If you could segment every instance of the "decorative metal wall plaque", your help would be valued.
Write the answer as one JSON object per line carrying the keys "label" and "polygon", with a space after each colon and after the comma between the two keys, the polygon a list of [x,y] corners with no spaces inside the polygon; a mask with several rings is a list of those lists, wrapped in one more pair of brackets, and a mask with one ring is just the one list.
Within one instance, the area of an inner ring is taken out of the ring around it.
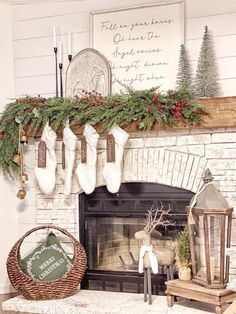
{"label": "decorative metal wall plaque", "polygon": [[82,95],[84,91],[90,92],[95,91],[105,96],[111,93],[111,70],[110,65],[106,58],[100,53],[96,50],[91,48],[87,48],[79,52],[72,60],[67,70],[66,77],[66,97],[73,97],[78,95]]}

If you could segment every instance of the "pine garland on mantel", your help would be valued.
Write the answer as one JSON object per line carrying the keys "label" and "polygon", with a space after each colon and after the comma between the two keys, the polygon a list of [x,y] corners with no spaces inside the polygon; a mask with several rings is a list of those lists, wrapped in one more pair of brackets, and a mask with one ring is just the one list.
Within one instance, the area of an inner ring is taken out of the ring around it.
{"label": "pine garland on mantel", "polygon": [[47,99],[39,97],[37,98],[27,97],[21,98],[7,105],[0,119],[0,168],[7,177],[14,178],[15,174],[19,171],[18,166],[12,161],[18,150],[18,137],[19,123],[26,125],[30,124],[35,132],[42,127],[49,121],[50,125],[56,130],[64,125],[68,118],[71,125],[78,124],[83,125],[87,123],[94,125],[98,124],[102,125],[105,132],[115,124],[124,127],[134,123],[139,130],[150,130],[156,122],[161,125],[172,126],[176,125],[180,119],[190,125],[198,125],[201,121],[201,113],[206,111],[204,107],[191,97],[186,90],[170,91],[166,93],[162,93],[153,87],[152,89],[136,91],[129,89],[127,94],[117,94],[104,97],[95,92],[84,92],[82,96],[71,99],[67,98],[53,98]]}

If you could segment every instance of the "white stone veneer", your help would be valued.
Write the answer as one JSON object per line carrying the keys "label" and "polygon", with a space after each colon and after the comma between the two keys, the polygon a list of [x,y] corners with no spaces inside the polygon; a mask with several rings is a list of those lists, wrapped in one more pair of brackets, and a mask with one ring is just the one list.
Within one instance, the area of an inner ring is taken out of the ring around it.
{"label": "white stone veneer", "polygon": [[[123,177],[122,182],[154,182],[186,189],[191,191],[196,192],[201,182],[201,176],[205,168],[210,168],[216,182],[218,182],[222,193],[227,198],[229,205],[236,208],[236,128],[234,129],[200,129],[170,130],[155,132],[146,132],[132,133],[126,145],[124,153],[123,172]],[[61,165],[61,142],[58,140],[57,145],[58,166],[57,171],[57,181],[54,193],[50,196],[43,195],[36,186],[33,171],[37,157],[37,153],[35,154],[38,142],[30,144],[26,157],[26,162],[30,179],[28,186],[28,194],[26,200],[19,204],[20,228],[21,234],[35,225],[54,224],[65,228],[70,232],[78,236],[78,195],[81,191],[77,184],[76,178],[73,179],[73,193],[68,197],[63,196],[63,185]],[[98,148],[97,179],[97,186],[104,185],[101,171],[104,165],[106,154],[105,148],[106,142],[104,137],[100,137]],[[236,247],[236,220],[233,220],[232,241]],[[236,267],[234,262],[229,273],[236,274]],[[80,140],[78,140],[78,146],[77,163],[80,158]]]}

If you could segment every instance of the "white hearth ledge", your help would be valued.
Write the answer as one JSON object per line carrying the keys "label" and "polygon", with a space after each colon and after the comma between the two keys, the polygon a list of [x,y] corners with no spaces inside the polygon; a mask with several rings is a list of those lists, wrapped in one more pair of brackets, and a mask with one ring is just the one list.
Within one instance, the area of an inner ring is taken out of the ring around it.
{"label": "white hearth ledge", "polygon": [[166,297],[164,296],[153,296],[153,301],[152,305],[144,303],[142,294],[121,293],[87,290],[80,290],[76,295],[63,299],[58,300],[34,301],[26,300],[21,295],[8,300],[2,303],[3,310],[12,311],[9,313],[22,312],[46,314],[124,314],[185,314],[205,314],[214,313],[214,309],[211,305],[194,301],[184,299],[180,300],[171,308],[167,308]]}

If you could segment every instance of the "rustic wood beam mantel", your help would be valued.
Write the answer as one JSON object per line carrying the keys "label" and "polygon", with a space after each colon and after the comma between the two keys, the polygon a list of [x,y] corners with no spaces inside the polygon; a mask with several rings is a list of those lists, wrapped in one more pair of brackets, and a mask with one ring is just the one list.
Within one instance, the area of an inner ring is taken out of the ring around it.
{"label": "rustic wood beam mantel", "polygon": [[[203,122],[199,125],[191,128],[209,128],[207,129],[217,128],[236,127],[236,96],[232,97],[225,97],[209,98],[199,99],[199,102],[205,106],[207,110],[207,114],[202,114]],[[155,131],[161,130],[185,129],[191,127],[181,122],[177,126],[173,127],[169,127],[157,124],[154,125],[153,130]],[[32,137],[41,137],[41,131],[35,132],[30,125],[24,127],[27,136]],[[82,135],[83,130],[83,126],[79,125],[74,125],[70,127],[76,135]],[[127,132],[137,132],[136,126],[132,124],[124,128]],[[104,132],[102,126],[97,125],[99,126],[95,126],[96,130],[100,133]],[[60,138],[62,135],[62,129],[58,129],[57,133]]]}
{"label": "rustic wood beam mantel", "polygon": [[219,128],[232,127],[236,127],[236,96],[232,97],[228,97],[210,98],[200,99],[199,102],[203,104],[206,108],[208,112],[208,115],[204,115],[203,119],[204,121],[200,127],[203,128]]}

